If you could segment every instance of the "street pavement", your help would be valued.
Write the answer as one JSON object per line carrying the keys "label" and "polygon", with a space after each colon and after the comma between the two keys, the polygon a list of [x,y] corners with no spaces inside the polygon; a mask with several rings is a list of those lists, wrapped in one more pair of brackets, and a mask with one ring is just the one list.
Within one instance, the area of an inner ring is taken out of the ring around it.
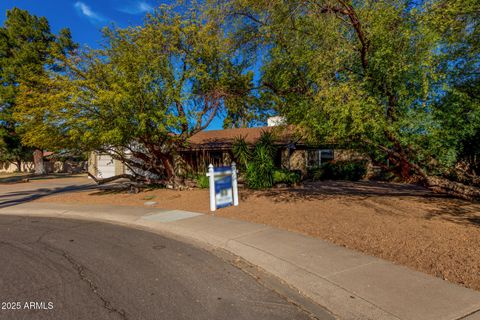
{"label": "street pavement", "polygon": [[311,319],[310,315],[291,303],[287,299],[257,282],[254,278],[207,251],[154,233],[98,222],[35,217],[0,216],[0,297],[1,302],[0,319],[106,319]]}
{"label": "street pavement", "polygon": [[72,177],[66,176],[64,177],[58,177],[54,179],[49,179],[37,178],[33,179],[28,182],[10,183],[0,183],[0,208],[3,208],[29,202],[46,196],[66,192],[73,192],[96,188],[97,186],[89,179],[84,176],[80,176]]}
{"label": "street pavement", "polygon": [[[80,219],[86,221],[102,221],[150,231],[165,237],[179,239],[183,242],[192,243],[213,252],[220,249],[239,257],[299,292],[306,298],[297,304],[316,315],[320,319],[330,319],[332,315],[338,319],[447,320],[480,320],[480,292],[465,288],[426,274],[314,238],[263,225],[178,210],[162,210],[150,207],[130,207],[78,204],[44,203],[31,202],[26,198],[22,198],[14,205],[2,206],[1,200],[4,192],[10,198],[16,191],[11,189],[0,193],[0,215],[6,215],[44,217],[55,217],[65,219]],[[285,287],[273,285],[277,292],[284,292]],[[107,251],[104,259],[112,259]],[[38,192],[32,185],[31,193]],[[313,301],[313,307],[308,301]]]}

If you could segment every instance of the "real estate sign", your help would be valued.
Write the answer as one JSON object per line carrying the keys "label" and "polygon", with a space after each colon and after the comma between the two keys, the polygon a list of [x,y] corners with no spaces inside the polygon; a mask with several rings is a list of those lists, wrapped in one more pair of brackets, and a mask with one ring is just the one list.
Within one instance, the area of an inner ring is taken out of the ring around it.
{"label": "real estate sign", "polygon": [[219,167],[214,169],[215,175],[214,179],[215,181],[215,198],[216,208],[221,208],[233,205],[232,177],[232,172],[230,167]]}
{"label": "real estate sign", "polygon": [[218,208],[222,208],[233,205],[238,207],[238,198],[237,175],[235,163],[232,163],[232,167],[219,167],[215,168],[210,164],[208,173],[210,189],[210,207],[211,211],[215,211]]}

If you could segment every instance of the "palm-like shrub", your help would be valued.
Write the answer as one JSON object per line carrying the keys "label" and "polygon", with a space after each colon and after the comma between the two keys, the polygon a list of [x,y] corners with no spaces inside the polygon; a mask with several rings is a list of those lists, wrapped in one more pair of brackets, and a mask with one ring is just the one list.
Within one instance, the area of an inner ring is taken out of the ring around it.
{"label": "palm-like shrub", "polygon": [[245,139],[245,137],[240,136],[235,138],[232,148],[232,152],[234,157],[237,161],[239,166],[245,169],[246,168],[249,161],[251,160],[252,156],[252,152],[247,143]]}
{"label": "palm-like shrub", "polygon": [[273,185],[274,162],[270,152],[270,150],[263,145],[260,144],[255,147],[252,161],[247,164],[247,170],[246,174],[247,184],[249,188],[254,189],[263,189],[272,187]]}

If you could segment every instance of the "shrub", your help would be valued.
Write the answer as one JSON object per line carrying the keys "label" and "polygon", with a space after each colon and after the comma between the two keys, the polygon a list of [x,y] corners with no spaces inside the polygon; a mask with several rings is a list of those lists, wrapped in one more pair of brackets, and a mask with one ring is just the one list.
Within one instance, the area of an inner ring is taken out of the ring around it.
{"label": "shrub", "polygon": [[367,171],[366,165],[366,161],[338,161],[334,162],[330,162],[326,163],[319,168],[312,170],[314,180],[344,180],[357,181],[363,178]]}
{"label": "shrub", "polygon": [[324,170],[319,166],[314,166],[316,167],[309,168],[307,173],[310,178],[315,181],[318,180],[322,180],[322,178]]}
{"label": "shrub", "polygon": [[273,173],[273,183],[275,184],[284,183],[290,186],[299,182],[301,178],[301,174],[300,173],[296,171],[292,171],[281,169],[276,169]]}
{"label": "shrub", "polygon": [[273,179],[274,165],[272,157],[269,151],[265,146],[261,145],[256,145],[253,156],[253,160],[247,164],[246,177],[248,187],[252,189],[262,189],[269,188],[273,186]]}
{"label": "shrub", "polygon": [[200,174],[196,176],[197,187],[204,189],[205,188],[209,188],[209,177],[208,177],[204,174]]}
{"label": "shrub", "polygon": [[252,152],[245,139],[246,138],[241,136],[235,138],[232,148],[232,152],[234,157],[238,162],[238,166],[242,168],[246,168],[247,164],[251,160],[252,156]]}

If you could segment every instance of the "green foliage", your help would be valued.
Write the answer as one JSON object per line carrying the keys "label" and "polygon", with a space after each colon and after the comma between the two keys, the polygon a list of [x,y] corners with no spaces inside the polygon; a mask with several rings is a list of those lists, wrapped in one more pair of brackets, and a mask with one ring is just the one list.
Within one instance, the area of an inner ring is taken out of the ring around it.
{"label": "green foliage", "polygon": [[238,163],[238,165],[244,169],[246,168],[249,161],[251,160],[252,156],[252,152],[244,137],[236,137],[234,140],[232,147],[232,152],[235,159]]}
{"label": "green foliage", "polygon": [[320,167],[314,168],[310,170],[310,174],[314,180],[344,180],[357,181],[363,179],[367,171],[366,162],[364,161],[335,161],[331,162],[327,162]]}
{"label": "green foliage", "polygon": [[284,169],[275,169],[273,173],[273,183],[276,184],[286,184],[289,186],[299,183],[301,179],[301,175],[299,172],[286,170]]}
{"label": "green foliage", "polygon": [[252,189],[263,189],[272,187],[274,183],[274,158],[276,151],[276,147],[274,143],[274,135],[270,132],[264,131],[255,145],[252,149],[246,142],[244,137],[237,137],[234,142],[232,149],[234,157],[245,170],[246,172],[246,179],[248,187]]}
{"label": "green foliage", "polygon": [[246,173],[246,178],[248,187],[252,189],[264,189],[272,187],[273,185],[274,162],[269,149],[265,145],[257,144],[254,149],[252,161],[247,164]]}
{"label": "green foliage", "polygon": [[[21,112],[22,102],[19,97],[21,89],[28,90],[48,90],[48,88],[40,85],[36,80],[42,77],[46,77],[47,73],[56,73],[63,70],[63,58],[76,47],[72,40],[68,29],[61,30],[58,35],[53,34],[46,18],[32,15],[27,11],[16,8],[7,11],[7,17],[0,29],[0,80],[2,84],[0,88],[0,155],[1,161],[13,162],[30,161],[32,156],[32,149],[27,147],[24,142],[24,130],[19,129],[19,124],[14,116],[16,112]],[[45,137],[42,117],[31,117],[29,121],[37,123],[38,127],[31,135],[39,135],[38,144],[26,144],[30,146],[39,147]]]}
{"label": "green foliage", "polygon": [[[33,149],[23,146],[18,135],[10,135],[6,135],[2,138],[0,135],[0,162],[7,163],[12,163],[18,166],[21,162],[28,161],[33,161]],[[16,168],[20,171],[21,169],[20,167]]]}
{"label": "green foliage", "polygon": [[[170,179],[175,175],[174,159],[179,149],[187,145],[190,136],[206,128],[218,114],[230,108],[242,109],[243,98],[254,99],[250,94],[252,74],[244,71],[244,66],[235,62],[234,55],[235,51],[219,25],[204,18],[198,8],[178,11],[170,7],[162,7],[147,15],[142,27],[106,28],[104,32],[105,42],[102,50],[85,50],[68,60],[68,67],[65,73],[37,79],[49,91],[22,89],[22,107],[17,116],[26,132],[24,139],[29,145],[38,145],[73,144],[85,150],[96,149],[119,157],[129,165],[163,178]],[[134,153],[136,161],[122,157],[122,151],[131,149]],[[38,118],[44,119],[41,124],[31,120]]]}
{"label": "green foliage", "polygon": [[197,174],[195,181],[196,179],[197,187],[204,189],[207,188],[209,188],[209,177],[208,177],[204,174],[199,174],[198,176]]}
{"label": "green foliage", "polygon": [[265,57],[262,69],[263,99],[271,101],[278,112],[286,117],[288,122],[303,127],[314,141],[354,142],[365,152],[378,154],[379,159],[389,159],[391,165],[398,167],[402,175],[413,173],[424,178],[429,174],[442,174],[463,158],[472,158],[471,139],[476,136],[478,102],[474,90],[464,91],[463,87],[478,88],[480,57],[478,36],[480,3],[474,0],[461,1],[433,0],[414,4],[407,0],[379,1],[332,1],[328,0],[300,1],[272,1],[232,0],[216,15],[235,25],[234,38],[245,53],[261,52]]}
{"label": "green foliage", "polygon": [[269,157],[273,159],[275,156],[277,148],[275,145],[275,136],[273,132],[269,131],[263,131],[260,136],[258,142],[257,140],[256,146],[258,146],[264,148]]}

